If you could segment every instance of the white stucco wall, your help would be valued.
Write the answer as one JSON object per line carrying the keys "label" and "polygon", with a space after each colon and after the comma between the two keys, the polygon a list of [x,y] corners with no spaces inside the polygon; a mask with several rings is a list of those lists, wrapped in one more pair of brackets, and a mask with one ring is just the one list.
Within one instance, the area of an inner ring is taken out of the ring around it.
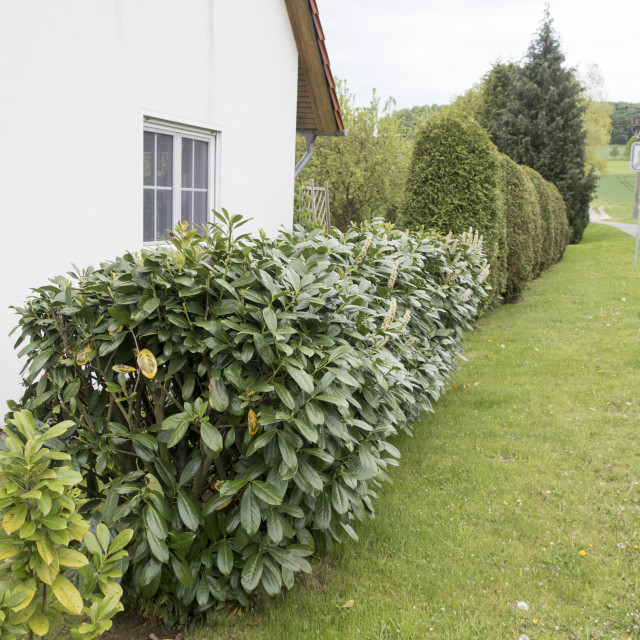
{"label": "white stucco wall", "polygon": [[0,104],[0,206],[3,234],[0,269],[0,417],[5,411],[5,400],[19,396],[18,365],[8,333],[17,320],[9,305],[21,305],[32,287],[44,285],[48,278],[66,272],[72,263],[84,267],[142,246],[142,169],[143,115],[153,115],[217,130],[216,206],[253,218],[249,231],[263,228],[271,235],[282,225],[290,226],[292,217],[297,77],[297,51],[283,0],[43,0],[0,1],[0,77],[3,83]]}

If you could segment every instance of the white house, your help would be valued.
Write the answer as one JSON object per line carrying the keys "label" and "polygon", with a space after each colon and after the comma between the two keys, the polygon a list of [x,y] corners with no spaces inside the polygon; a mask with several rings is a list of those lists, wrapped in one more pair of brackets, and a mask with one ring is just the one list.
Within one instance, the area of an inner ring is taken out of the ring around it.
{"label": "white house", "polygon": [[296,134],[340,135],[343,128],[315,0],[8,0],[0,2],[0,207],[4,240],[0,260],[0,402],[4,412],[6,398],[19,398],[19,364],[13,349],[14,339],[6,337],[18,319],[8,306],[23,304],[31,288],[45,284],[49,278],[67,271],[72,263],[84,267],[161,240],[165,230],[180,219],[200,222],[219,207],[252,218],[251,229],[263,228],[270,234],[292,222]]}

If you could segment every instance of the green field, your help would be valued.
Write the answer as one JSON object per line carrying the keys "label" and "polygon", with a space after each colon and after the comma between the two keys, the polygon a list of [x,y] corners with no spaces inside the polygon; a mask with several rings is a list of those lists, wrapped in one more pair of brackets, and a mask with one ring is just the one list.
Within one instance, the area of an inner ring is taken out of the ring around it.
{"label": "green field", "polygon": [[[599,155],[607,161],[608,175],[599,177],[596,196],[592,205],[597,208],[604,207],[606,212],[617,222],[634,223],[631,213],[636,179],[636,173],[629,171],[629,160],[611,159],[612,145],[601,148]],[[621,155],[624,150],[624,145],[616,145]]]}
{"label": "green field", "polygon": [[640,639],[640,473],[638,439],[640,416],[640,366],[637,347],[640,327],[640,267],[632,265],[633,238],[611,227],[590,225],[581,244],[568,247],[565,258],[531,286],[520,303],[504,306],[482,318],[476,331],[465,337],[467,362],[435,411],[416,426],[414,439],[400,438],[401,466],[392,474],[394,483],[383,487],[376,505],[377,518],[358,527],[359,541],[345,544],[331,552],[320,552],[313,564],[313,573],[280,598],[257,598],[247,611],[228,609],[211,618],[205,626],[185,633],[185,640],[326,640],[518,639],[523,633],[533,640]]}

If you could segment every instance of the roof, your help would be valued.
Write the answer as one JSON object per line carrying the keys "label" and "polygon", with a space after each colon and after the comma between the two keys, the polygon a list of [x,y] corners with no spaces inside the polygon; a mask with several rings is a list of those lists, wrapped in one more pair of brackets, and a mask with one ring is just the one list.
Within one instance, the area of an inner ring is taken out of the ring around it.
{"label": "roof", "polygon": [[334,81],[325,44],[325,40],[320,21],[316,0],[285,0],[286,6],[299,55],[298,76],[297,120],[296,130],[312,130],[320,134],[335,134],[343,132],[344,128]]}

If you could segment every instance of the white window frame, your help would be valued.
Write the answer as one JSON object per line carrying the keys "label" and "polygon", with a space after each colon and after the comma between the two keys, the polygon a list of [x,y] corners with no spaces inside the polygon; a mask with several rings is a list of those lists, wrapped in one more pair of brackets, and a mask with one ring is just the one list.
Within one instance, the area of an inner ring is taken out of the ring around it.
{"label": "white window frame", "polygon": [[[151,116],[144,116],[143,132],[150,132],[171,135],[173,140],[173,171],[172,194],[172,227],[181,220],[182,168],[182,137],[208,142],[208,159],[206,221],[211,221],[211,210],[217,208],[216,198],[218,190],[216,177],[218,173],[217,167],[218,155],[217,151],[219,131],[199,126],[180,123]],[[145,241],[143,236],[143,245],[148,246],[161,245],[166,240],[162,237]],[[144,208],[141,223],[144,226]]]}

